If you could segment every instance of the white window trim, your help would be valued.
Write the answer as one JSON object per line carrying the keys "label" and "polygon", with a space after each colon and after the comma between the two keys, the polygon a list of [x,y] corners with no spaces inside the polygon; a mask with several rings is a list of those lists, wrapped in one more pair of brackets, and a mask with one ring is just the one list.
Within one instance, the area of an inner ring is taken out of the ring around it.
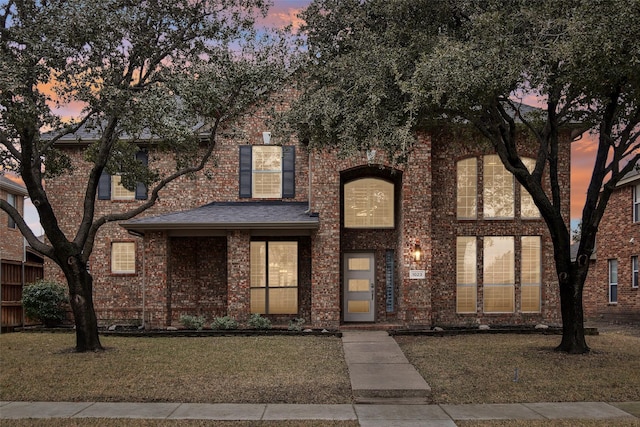
{"label": "white window trim", "polygon": [[[135,242],[127,241],[117,241],[111,243],[111,273],[116,275],[125,274],[136,274],[136,246]],[[115,269],[116,263],[115,257],[117,253],[113,247],[120,244],[133,245],[133,269],[121,270]]]}
{"label": "white window trim", "polygon": [[631,259],[631,284],[633,289],[638,289],[639,285],[638,283],[639,279],[640,271],[639,272],[640,265],[640,261],[638,256],[632,256]]}
{"label": "white window trim", "polygon": [[[616,270],[616,276],[618,275],[618,259],[609,259],[608,262],[608,302],[611,304],[617,304],[618,300],[617,298],[618,292],[617,294],[618,288],[618,278],[617,276],[615,283],[612,279],[612,266],[615,262]],[[614,302],[612,299],[612,291],[613,286],[616,290],[616,299]]]}
{"label": "white window trim", "polygon": [[632,206],[633,212],[633,222],[636,223],[640,222],[640,184],[638,184],[633,187],[633,202]]}
{"label": "white window trim", "polygon": [[[111,199],[117,201],[124,201],[135,200],[135,191],[128,190],[122,185],[121,180],[121,175],[117,174],[111,176]],[[119,192],[123,194],[117,195],[115,194]]]}

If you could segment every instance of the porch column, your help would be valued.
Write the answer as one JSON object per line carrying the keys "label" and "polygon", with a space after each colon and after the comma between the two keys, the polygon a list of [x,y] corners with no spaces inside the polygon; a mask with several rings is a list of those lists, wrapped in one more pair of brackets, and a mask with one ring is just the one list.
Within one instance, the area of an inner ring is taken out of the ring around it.
{"label": "porch column", "polygon": [[233,318],[239,322],[245,322],[249,319],[251,311],[250,286],[250,233],[245,231],[234,230],[227,233],[227,315]]}
{"label": "porch column", "polygon": [[145,324],[152,328],[171,325],[171,320],[169,310],[171,292],[168,281],[169,250],[168,246],[169,242],[165,232],[146,232],[144,239],[144,262],[143,305],[144,303],[143,311],[145,318]]}

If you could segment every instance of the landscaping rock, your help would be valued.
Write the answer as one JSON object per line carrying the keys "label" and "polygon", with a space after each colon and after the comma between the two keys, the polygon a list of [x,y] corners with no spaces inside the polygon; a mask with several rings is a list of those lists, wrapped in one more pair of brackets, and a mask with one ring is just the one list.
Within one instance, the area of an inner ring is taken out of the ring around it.
{"label": "landscaping rock", "polygon": [[491,329],[489,325],[479,325],[478,329],[481,330],[489,330]]}

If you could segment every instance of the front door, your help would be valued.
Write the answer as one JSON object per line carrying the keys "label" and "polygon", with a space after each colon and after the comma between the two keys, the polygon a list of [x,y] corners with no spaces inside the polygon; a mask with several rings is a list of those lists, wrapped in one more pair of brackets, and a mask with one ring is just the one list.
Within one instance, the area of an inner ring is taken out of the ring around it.
{"label": "front door", "polygon": [[344,321],[349,322],[374,322],[374,317],[375,274],[374,257],[374,253],[365,252],[363,253],[348,253],[344,254]]}

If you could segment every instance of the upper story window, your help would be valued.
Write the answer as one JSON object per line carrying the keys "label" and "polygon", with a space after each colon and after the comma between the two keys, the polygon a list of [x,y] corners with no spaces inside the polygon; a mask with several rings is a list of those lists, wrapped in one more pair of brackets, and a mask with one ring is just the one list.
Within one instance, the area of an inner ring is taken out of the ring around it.
{"label": "upper story window", "polygon": [[[7,193],[7,200],[8,204],[17,209],[18,208],[17,203],[17,198],[15,194]],[[16,224],[12,217],[8,215],[8,228],[14,229],[16,228]]]}
{"label": "upper story window", "polygon": [[633,196],[633,221],[636,222],[640,222],[640,184],[638,184],[634,187]]}
{"label": "upper story window", "polygon": [[483,157],[483,212],[484,218],[514,218],[514,176],[506,169],[497,155],[488,155]]}
{"label": "upper story window", "polygon": [[[520,214],[522,218],[540,218],[541,216],[539,211],[533,200],[532,196],[529,193],[524,187],[520,186]],[[527,168],[530,173],[534,171],[535,165],[535,160],[530,158],[523,158],[522,160],[524,164]]]}
{"label": "upper story window", "polygon": [[289,146],[255,145],[240,146],[240,175],[239,190],[241,198],[295,198],[295,147]]}
{"label": "upper story window", "polygon": [[[121,176],[117,175],[110,175],[104,170],[98,182],[98,200],[146,200],[148,196],[146,187],[142,182],[137,183],[134,191],[129,190],[122,186],[121,181]],[[145,151],[138,151],[135,158],[144,165],[148,165],[148,153]]]}
{"label": "upper story window", "polygon": [[122,177],[119,175],[112,175],[111,178],[111,200],[135,200],[135,192],[127,189],[122,185],[121,180]]}
{"label": "upper story window", "polygon": [[[513,176],[503,165],[498,155],[487,155],[482,157],[482,214],[484,219],[509,219],[515,217],[515,181]],[[477,219],[478,205],[478,159],[473,157],[458,161],[456,165],[457,192],[456,197],[458,219]],[[531,196],[524,188],[520,186],[520,217],[536,219],[540,217],[540,213]],[[529,171],[533,171],[535,164],[535,160],[530,158],[522,158],[523,162]]]}
{"label": "upper story window", "polygon": [[394,210],[394,184],[388,181],[377,178],[364,178],[351,181],[344,184],[344,226],[347,228],[393,228],[395,219]]}
{"label": "upper story window", "polygon": [[477,203],[477,160],[475,157],[462,160],[457,163],[457,218],[463,218],[473,219],[477,217],[476,209]]}

